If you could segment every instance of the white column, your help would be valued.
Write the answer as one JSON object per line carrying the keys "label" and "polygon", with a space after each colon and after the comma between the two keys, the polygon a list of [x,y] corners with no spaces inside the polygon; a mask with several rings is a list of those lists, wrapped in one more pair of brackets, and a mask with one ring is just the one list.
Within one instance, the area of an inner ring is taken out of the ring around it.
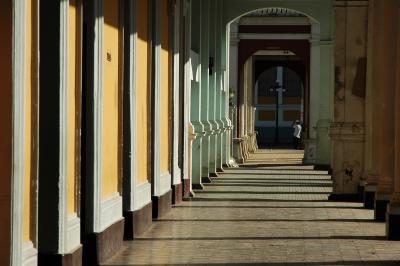
{"label": "white column", "polygon": [[173,122],[173,153],[172,164],[173,184],[177,185],[181,183],[181,170],[178,165],[179,151],[179,130],[180,124],[179,117],[180,119],[179,110],[180,101],[179,103],[180,95],[180,78],[179,74],[180,70],[180,7],[180,1],[177,1],[174,7],[174,26],[173,65]]}
{"label": "white column", "polygon": [[317,123],[319,119],[320,103],[320,64],[321,66],[320,57],[320,39],[319,35],[320,29],[320,25],[316,23],[312,23],[312,38],[310,41],[310,88],[309,92],[310,96],[309,107],[309,123],[308,127],[309,131],[309,139],[305,140],[306,147],[305,148],[305,159],[307,163],[314,163],[316,159],[316,141],[317,133],[315,129],[317,127]]}

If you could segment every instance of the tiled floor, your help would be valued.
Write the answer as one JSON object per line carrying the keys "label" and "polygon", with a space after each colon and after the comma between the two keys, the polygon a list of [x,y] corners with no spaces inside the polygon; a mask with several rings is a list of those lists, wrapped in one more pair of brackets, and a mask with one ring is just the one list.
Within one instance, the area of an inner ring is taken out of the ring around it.
{"label": "tiled floor", "polygon": [[373,222],[373,212],[362,208],[361,203],[332,202],[326,201],[331,189],[330,175],[323,171],[313,171],[308,167],[301,166],[256,168],[252,166],[228,170],[217,178],[202,191],[198,191],[193,201],[185,202],[173,208],[171,212],[161,220],[154,222],[152,228],[135,241],[125,242],[122,251],[105,265],[253,265],[391,265],[400,265],[400,242],[385,241],[385,224]]}

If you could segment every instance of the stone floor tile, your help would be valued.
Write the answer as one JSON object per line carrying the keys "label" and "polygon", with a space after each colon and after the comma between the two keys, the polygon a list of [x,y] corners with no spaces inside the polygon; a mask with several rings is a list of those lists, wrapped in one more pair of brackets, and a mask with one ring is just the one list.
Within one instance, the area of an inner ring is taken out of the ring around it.
{"label": "stone floor tile", "polygon": [[276,265],[280,266],[353,265],[400,265],[400,242],[385,241],[385,224],[373,222],[373,211],[364,209],[361,203],[343,202],[329,202],[328,197],[332,190],[332,183],[327,171],[315,171],[311,166],[291,165],[285,168],[273,166],[269,167],[257,167],[254,159],[250,167],[245,167],[228,169],[217,178],[213,178],[211,183],[206,185],[204,191],[197,191],[196,196],[192,201],[186,201],[175,207],[159,221],[155,221],[149,230],[133,241],[125,241],[122,251],[103,265],[208,265],[212,264],[221,265]]}

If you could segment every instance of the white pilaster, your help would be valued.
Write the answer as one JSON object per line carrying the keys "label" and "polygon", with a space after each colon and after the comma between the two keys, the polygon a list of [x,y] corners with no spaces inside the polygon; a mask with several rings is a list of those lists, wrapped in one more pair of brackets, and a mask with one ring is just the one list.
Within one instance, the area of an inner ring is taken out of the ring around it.
{"label": "white pilaster", "polygon": [[25,77],[26,62],[25,51],[25,45],[26,32],[25,28],[26,22],[26,2],[13,0],[13,4],[12,25],[13,29],[12,42],[12,55],[13,53],[12,66],[12,124],[13,122],[12,136],[13,140],[12,145],[12,172],[11,176],[12,186],[11,211],[12,211],[11,220],[11,256],[10,261],[12,266],[18,266],[22,264],[23,243],[22,239],[23,223],[23,197],[24,179],[25,167],[24,163],[25,145],[25,100],[26,96]]}
{"label": "white pilaster", "polygon": [[160,108],[161,86],[161,37],[160,4],[161,6],[160,0],[156,0],[154,3],[154,8],[155,12],[154,17],[154,23],[153,27],[154,33],[154,37],[153,41],[155,45],[154,50],[154,69],[155,67],[154,76],[154,102],[153,109],[154,107],[153,128],[154,139],[153,172],[153,196],[161,196],[171,189],[171,175],[169,172],[161,173],[160,164],[160,143],[161,139],[160,126]]}
{"label": "white pilaster", "polygon": [[179,155],[179,138],[180,116],[179,112],[180,98],[180,75],[179,77],[180,69],[180,36],[180,12],[181,8],[180,1],[177,1],[174,6],[174,30],[173,61],[173,118],[173,160],[172,164],[173,170],[173,184],[177,185],[181,183],[181,170],[178,165]]}

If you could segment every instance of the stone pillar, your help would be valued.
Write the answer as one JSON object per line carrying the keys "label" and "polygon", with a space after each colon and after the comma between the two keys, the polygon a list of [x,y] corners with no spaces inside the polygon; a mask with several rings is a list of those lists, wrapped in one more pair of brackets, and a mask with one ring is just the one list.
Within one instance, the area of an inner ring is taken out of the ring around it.
{"label": "stone pillar", "polygon": [[210,137],[212,133],[212,126],[209,121],[209,115],[208,111],[210,107],[209,74],[209,60],[210,52],[209,42],[210,34],[209,36],[210,20],[210,0],[202,0],[200,4],[201,6],[200,33],[201,34],[200,41],[200,72],[201,70],[200,79],[201,95],[200,116],[203,127],[205,134],[202,138],[202,143],[201,147],[202,151],[201,160],[201,164],[202,182],[210,182],[209,177],[210,168],[209,170],[210,145]]}
{"label": "stone pillar", "polygon": [[393,191],[394,167],[394,103],[395,71],[396,67],[393,52],[396,51],[396,41],[392,39],[396,34],[396,29],[395,12],[397,11],[394,5],[395,1],[380,1],[379,4],[383,7],[377,7],[381,15],[378,23],[381,27],[379,42],[380,48],[378,52],[380,55],[380,67],[375,70],[379,76],[379,86],[375,87],[381,93],[380,102],[380,121],[381,139],[378,153],[381,158],[380,175],[375,197],[375,219],[378,221],[385,221],[386,209]]}
{"label": "stone pillar", "polygon": [[376,188],[378,183],[381,158],[379,154],[380,125],[380,116],[379,112],[380,108],[380,98],[379,91],[375,88],[379,88],[379,78],[376,70],[379,69],[379,63],[380,57],[377,52],[380,48],[380,47],[377,41],[380,33],[379,20],[379,14],[376,6],[379,1],[374,0],[369,2],[369,26],[368,33],[370,40],[368,44],[367,81],[367,92],[370,92],[369,104],[368,105],[371,115],[370,117],[371,123],[369,130],[369,144],[371,153],[368,159],[371,163],[369,170],[366,174],[366,180],[364,190],[364,208],[373,209],[374,205]]}
{"label": "stone pillar", "polygon": [[223,100],[222,93],[223,95],[223,82],[224,76],[222,62],[222,54],[224,50],[222,48],[222,38],[223,34],[222,19],[222,1],[217,1],[216,26],[216,57],[215,61],[216,73],[216,112],[215,116],[218,127],[216,158],[216,168],[217,172],[222,172],[223,162],[223,157],[225,146],[224,140],[226,135],[226,126],[223,119],[223,111],[225,106]]}
{"label": "stone pillar", "polygon": [[184,37],[184,49],[182,50],[184,58],[183,63],[184,61],[183,69],[184,75],[183,110],[183,167],[183,197],[188,199],[192,187],[191,180],[190,166],[192,162],[191,157],[191,149],[192,141],[191,137],[194,137],[194,131],[192,126],[190,123],[190,114],[191,92],[191,84],[193,75],[190,61],[191,41],[191,2],[186,0],[182,2],[183,14],[183,31],[185,32]]}
{"label": "stone pillar", "polygon": [[396,76],[395,87],[395,105],[394,116],[395,126],[394,149],[394,192],[391,197],[388,207],[386,215],[386,234],[389,239],[396,240],[400,240],[400,29],[400,6],[398,3],[396,8],[392,8],[396,11],[395,19],[396,17],[395,25],[397,25],[397,31],[395,35],[397,39],[396,48],[397,53],[396,57],[395,78]]}
{"label": "stone pillar", "polygon": [[367,42],[367,26],[365,22],[367,20],[368,8],[367,3],[363,5],[359,3],[353,4],[353,2],[340,2],[335,5],[335,19],[336,23],[335,30],[335,69],[334,120],[330,127],[330,136],[332,140],[332,157],[331,166],[333,171],[334,187],[331,199],[359,199],[358,191],[359,181],[363,173],[364,157],[363,151],[364,141],[364,127],[365,79],[366,52]]}
{"label": "stone pillar", "polygon": [[201,180],[202,172],[201,166],[202,162],[202,142],[204,134],[204,128],[201,122],[201,105],[202,101],[201,94],[201,87],[199,83],[201,78],[200,63],[200,59],[199,55],[200,51],[200,45],[201,33],[200,33],[201,17],[201,0],[191,1],[191,9],[200,11],[200,12],[191,12],[191,20],[190,61],[189,59],[190,64],[188,68],[190,79],[190,84],[187,85],[190,90],[190,123],[189,128],[193,128],[194,139],[190,146],[190,150],[188,156],[191,158],[190,163],[191,163],[189,171],[192,185],[193,188],[202,188]]}
{"label": "stone pillar", "polygon": [[[368,177],[371,173],[373,162],[373,155],[372,144],[373,140],[372,135],[373,115],[372,108],[373,107],[372,102],[372,81],[374,65],[373,64],[372,55],[374,50],[373,47],[373,15],[374,13],[372,9],[373,5],[371,0],[368,4],[368,21],[367,44],[367,62],[366,71],[365,106],[364,110],[365,114],[364,122],[365,126],[364,155],[364,171],[362,176],[360,180],[359,191],[361,195],[365,206],[366,200],[366,186]],[[369,199],[373,193],[369,192]],[[368,203],[366,205],[372,206],[374,204]]]}
{"label": "stone pillar", "polygon": [[309,123],[307,131],[309,132],[308,139],[304,140],[305,146],[305,163],[315,163],[317,154],[316,153],[316,139],[317,135],[315,129],[317,122],[319,118],[319,108],[320,94],[319,90],[320,86],[320,45],[320,26],[316,23],[312,23],[312,38],[310,41],[310,87],[309,116]]}
{"label": "stone pillar", "polygon": [[182,51],[180,43],[181,43],[181,33],[180,31],[183,20],[181,16],[181,2],[177,1],[173,7],[173,31],[170,35],[173,39],[173,131],[173,146],[172,169],[172,176],[173,202],[174,204],[179,203],[182,199],[182,191],[181,170],[182,170],[179,166],[179,153],[184,151],[179,149],[180,142],[179,129],[181,123],[180,119],[181,119],[180,109],[179,105],[180,105],[181,90],[180,89],[180,68],[181,70],[180,61],[181,63],[180,57],[185,55],[181,54],[181,50]]}
{"label": "stone pillar", "polygon": [[397,32],[392,36],[396,36],[397,40],[396,70],[395,77],[396,77],[395,92],[395,105],[395,115],[394,119],[395,123],[394,154],[394,189],[388,208],[386,215],[386,236],[390,239],[400,240],[400,1],[397,1],[397,7],[393,8],[396,16],[398,20],[394,22],[397,27]]}
{"label": "stone pillar", "polygon": [[208,64],[209,70],[208,76],[209,74],[209,96],[208,117],[208,121],[211,126],[209,150],[209,175],[215,177],[217,176],[216,156],[217,150],[217,137],[219,134],[219,126],[216,120],[216,115],[217,89],[217,64],[216,59],[217,53],[217,39],[216,35],[217,11],[217,1],[210,1],[209,12],[209,44],[209,60]]}

